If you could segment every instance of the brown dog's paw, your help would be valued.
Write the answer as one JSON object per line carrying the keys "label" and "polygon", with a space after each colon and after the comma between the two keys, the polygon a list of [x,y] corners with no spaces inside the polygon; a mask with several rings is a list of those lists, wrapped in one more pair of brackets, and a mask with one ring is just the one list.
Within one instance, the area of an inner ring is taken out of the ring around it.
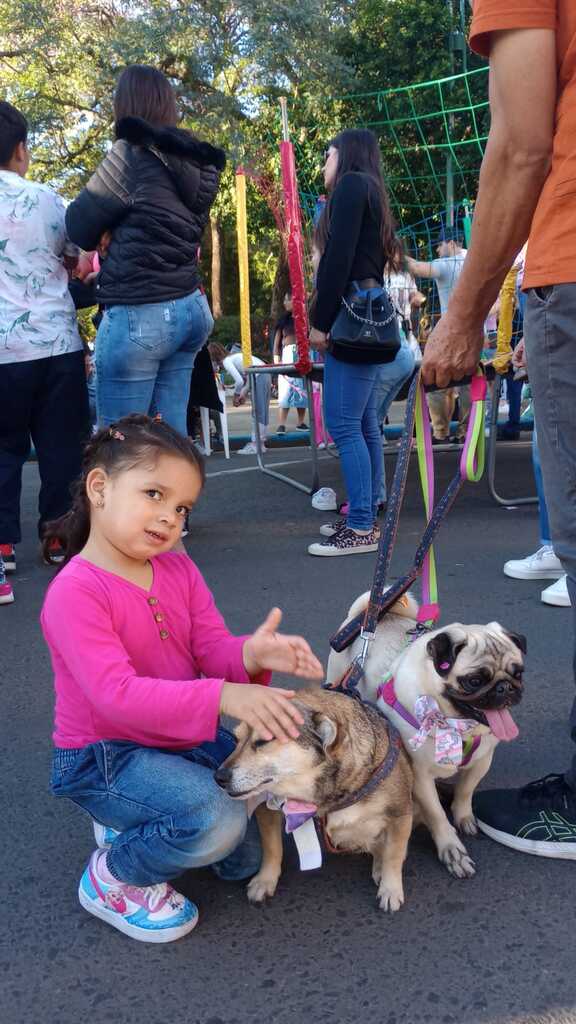
{"label": "brown dog's paw", "polygon": [[256,904],[261,904],[265,902],[267,898],[273,897],[277,887],[279,876],[275,874],[271,875],[260,872],[252,878],[247,887],[247,895],[249,902]]}
{"label": "brown dog's paw", "polygon": [[380,909],[385,912],[394,913],[400,909],[404,902],[404,896],[402,887],[394,887],[381,884],[378,890],[378,900]]}

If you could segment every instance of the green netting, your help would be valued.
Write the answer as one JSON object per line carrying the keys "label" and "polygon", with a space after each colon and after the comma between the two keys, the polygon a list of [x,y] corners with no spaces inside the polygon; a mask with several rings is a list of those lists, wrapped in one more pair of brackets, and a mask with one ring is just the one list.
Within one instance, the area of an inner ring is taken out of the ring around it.
{"label": "green netting", "polygon": [[326,101],[323,122],[297,130],[294,140],[303,206],[306,213],[312,217],[322,185],[319,169],[322,151],[330,137],[346,127],[366,127],[375,132],[380,142],[387,181],[395,216],[401,229],[446,213],[448,209],[471,200],[477,192],[478,174],[489,129],[488,67],[435,81],[415,84],[392,90],[352,95]]}
{"label": "green netting", "polygon": [[[331,99],[326,102],[322,122],[293,130],[302,206],[309,225],[314,221],[323,187],[321,171],[322,155],[330,138],[346,127],[366,127],[374,131],[380,142],[386,179],[396,221],[408,252],[421,259],[435,258],[437,238],[446,227],[455,227],[467,243],[469,238],[474,198],[477,192],[479,171],[489,130],[488,67],[483,67],[459,75],[391,90],[359,94]],[[421,282],[421,290],[427,294],[427,313],[433,317],[438,313],[438,295],[433,283]]]}

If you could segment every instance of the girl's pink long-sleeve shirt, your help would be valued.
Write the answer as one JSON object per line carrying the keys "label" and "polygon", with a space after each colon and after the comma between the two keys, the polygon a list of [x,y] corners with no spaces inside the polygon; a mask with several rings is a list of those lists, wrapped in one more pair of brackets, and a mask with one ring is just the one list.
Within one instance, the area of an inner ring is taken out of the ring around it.
{"label": "girl's pink long-sleeve shirt", "polygon": [[42,629],[51,654],[56,694],[54,741],[57,747],[78,748],[103,739],[130,740],[144,745],[184,749],[215,738],[218,723],[221,691],[224,681],[269,683],[268,672],[251,680],[244,667],[242,653],[245,637],[231,636],[197,567],[185,554],[166,553],[153,558],[153,584],[148,591],[76,555],[50,585],[41,614]]}

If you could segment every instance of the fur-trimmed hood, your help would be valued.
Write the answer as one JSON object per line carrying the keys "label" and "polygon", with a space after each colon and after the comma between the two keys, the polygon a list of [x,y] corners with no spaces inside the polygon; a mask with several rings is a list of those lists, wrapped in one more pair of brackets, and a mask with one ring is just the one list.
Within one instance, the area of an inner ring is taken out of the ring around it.
{"label": "fur-trimmed hood", "polygon": [[168,127],[156,128],[144,119],[128,115],[115,124],[115,133],[118,140],[122,139],[134,145],[152,146],[169,156],[173,156],[195,163],[201,167],[212,166],[221,171],[225,168],[226,156],[223,150],[200,140],[187,131],[176,127]]}

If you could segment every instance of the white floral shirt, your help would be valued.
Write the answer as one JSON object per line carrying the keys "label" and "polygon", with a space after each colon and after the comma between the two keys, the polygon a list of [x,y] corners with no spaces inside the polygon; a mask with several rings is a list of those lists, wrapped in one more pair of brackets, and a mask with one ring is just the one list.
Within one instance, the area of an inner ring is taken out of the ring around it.
{"label": "white floral shirt", "polygon": [[63,253],[75,254],[79,251],[67,239],[65,227],[65,206],[59,196],[46,186],[23,178],[11,171],[0,170],[0,364],[28,361],[77,351],[82,348],[73,301],[68,290],[68,275],[63,263]]}

